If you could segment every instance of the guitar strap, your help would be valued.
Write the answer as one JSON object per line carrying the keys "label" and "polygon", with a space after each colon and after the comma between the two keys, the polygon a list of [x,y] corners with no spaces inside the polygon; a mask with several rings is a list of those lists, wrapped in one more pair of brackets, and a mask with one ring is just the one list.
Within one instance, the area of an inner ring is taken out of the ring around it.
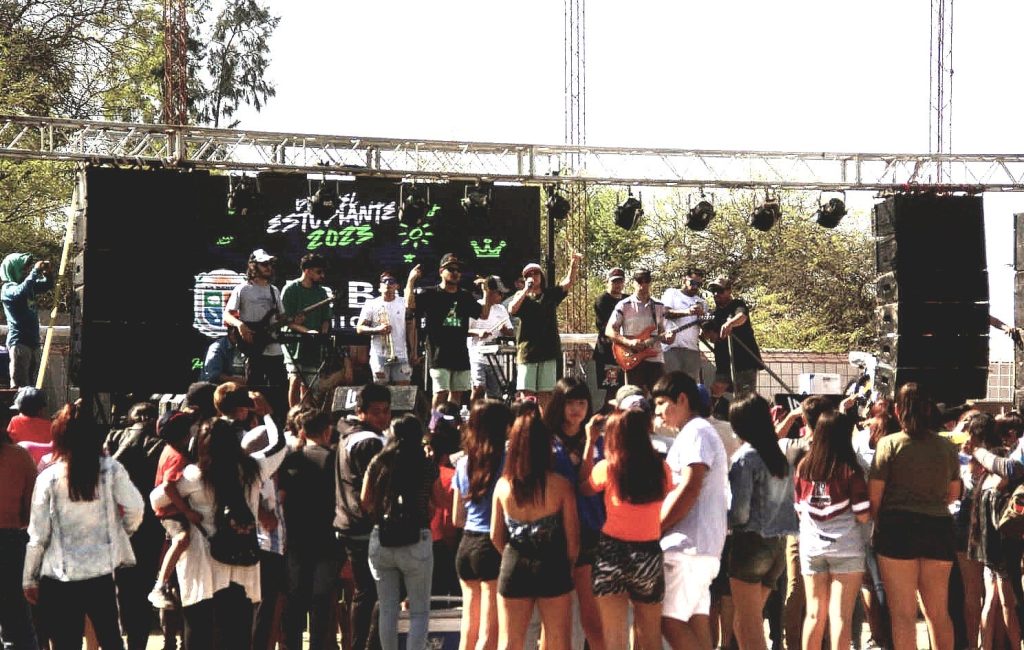
{"label": "guitar strap", "polygon": [[658,320],[655,306],[655,302],[653,298],[649,298],[649,307],[655,329],[655,333],[659,336],[662,334],[661,329]]}

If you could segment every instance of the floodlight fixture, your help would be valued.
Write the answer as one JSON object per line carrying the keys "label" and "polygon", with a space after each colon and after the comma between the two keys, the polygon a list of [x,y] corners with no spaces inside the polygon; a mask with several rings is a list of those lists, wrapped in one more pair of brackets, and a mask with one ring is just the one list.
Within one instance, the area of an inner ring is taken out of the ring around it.
{"label": "floodlight fixture", "polygon": [[238,178],[233,184],[229,175],[229,190],[227,200],[227,214],[230,216],[237,216],[244,217],[249,215],[255,213],[258,207],[259,197],[258,191],[254,184],[251,184],[247,178],[243,176]]}
{"label": "floodlight fixture", "polygon": [[848,213],[843,199],[837,197],[833,197],[826,202],[820,205],[814,217],[817,224],[825,228],[831,229],[837,227],[842,218]]}
{"label": "floodlight fixture", "polygon": [[547,187],[548,198],[545,205],[550,218],[560,220],[567,218],[571,210],[571,204],[567,198],[557,191],[554,185]]}
{"label": "floodlight fixture", "polygon": [[418,187],[414,184],[403,184],[400,189],[400,222],[412,226],[420,225],[425,219],[430,209],[429,194],[429,186]]}
{"label": "floodlight fixture", "polygon": [[697,231],[704,231],[716,214],[714,206],[711,200],[708,199],[702,190],[700,194],[700,199],[697,204],[689,209],[686,220],[686,225],[690,230]]}
{"label": "floodlight fixture", "polygon": [[328,184],[325,176],[323,177],[318,190],[309,197],[308,209],[311,214],[318,219],[326,219],[332,216],[337,210],[339,206],[339,202],[337,190],[333,186]]}
{"label": "floodlight fixture", "polygon": [[465,189],[464,197],[460,202],[467,215],[472,218],[486,218],[489,214],[491,199],[491,190],[481,182],[471,186],[467,185]]}
{"label": "floodlight fixture", "polygon": [[634,197],[630,187],[626,200],[621,203],[616,207],[614,215],[614,221],[617,226],[626,230],[632,230],[643,216],[644,212],[642,204],[642,194],[638,192],[638,196]]}
{"label": "floodlight fixture", "polygon": [[750,216],[749,221],[750,226],[759,231],[766,232],[770,230],[781,217],[781,208],[777,198],[766,194],[765,202],[754,209]]}

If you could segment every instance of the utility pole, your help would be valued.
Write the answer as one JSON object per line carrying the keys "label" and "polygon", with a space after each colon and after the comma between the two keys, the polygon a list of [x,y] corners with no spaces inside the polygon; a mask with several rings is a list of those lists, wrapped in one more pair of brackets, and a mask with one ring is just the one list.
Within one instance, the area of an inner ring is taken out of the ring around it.
{"label": "utility pole", "polygon": [[[586,38],[585,34],[586,0],[564,0],[564,139],[566,145],[581,146],[586,144]],[[564,232],[564,251],[558,258],[568,263],[572,252],[582,253],[586,264],[586,241],[589,203],[586,183],[575,182],[565,184],[562,189],[571,206]],[[582,332],[587,330],[589,325],[586,273],[582,272],[566,301],[562,321],[564,329],[571,332]],[[582,157],[572,153],[563,158],[562,165],[566,171],[580,172],[583,164]],[[554,224],[549,220],[548,227],[552,228]]]}
{"label": "utility pole", "polygon": [[[951,153],[952,136],[953,60],[953,0],[931,0],[930,23],[929,92],[929,153],[944,154]],[[949,172],[946,165],[939,165],[937,183],[949,182]]]}
{"label": "utility pole", "polygon": [[183,125],[188,124],[188,60],[187,49],[189,29],[187,19],[187,0],[163,0],[164,53],[164,63],[162,121],[166,124]]}

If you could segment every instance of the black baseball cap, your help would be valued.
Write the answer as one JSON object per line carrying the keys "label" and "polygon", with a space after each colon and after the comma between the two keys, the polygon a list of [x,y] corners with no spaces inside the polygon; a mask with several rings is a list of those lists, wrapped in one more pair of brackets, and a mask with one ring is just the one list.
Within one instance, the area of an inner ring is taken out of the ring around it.
{"label": "black baseball cap", "polygon": [[439,269],[443,269],[449,267],[455,267],[461,269],[462,265],[462,262],[455,253],[447,253],[440,259]]}

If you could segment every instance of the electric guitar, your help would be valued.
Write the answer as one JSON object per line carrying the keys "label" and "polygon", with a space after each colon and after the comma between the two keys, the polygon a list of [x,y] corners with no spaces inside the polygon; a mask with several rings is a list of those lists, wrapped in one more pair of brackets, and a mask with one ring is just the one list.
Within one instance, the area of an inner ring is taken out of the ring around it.
{"label": "electric guitar", "polygon": [[709,322],[713,318],[708,317],[697,317],[692,321],[676,327],[668,329],[662,334],[655,334],[656,325],[652,325],[639,333],[635,338],[640,341],[637,345],[630,347],[612,341],[612,353],[617,363],[624,371],[629,372],[635,368],[646,359],[657,356],[660,352],[659,346],[663,337]]}
{"label": "electric guitar", "polygon": [[252,341],[248,342],[244,340],[237,328],[229,326],[230,330],[234,331],[236,336],[236,348],[248,357],[261,354],[268,344],[277,341],[280,327],[295,321],[298,316],[304,314],[332,301],[334,299],[329,297],[323,300],[303,308],[296,314],[290,316],[277,313],[276,309],[268,311],[259,321],[244,321],[245,326],[252,332]]}

